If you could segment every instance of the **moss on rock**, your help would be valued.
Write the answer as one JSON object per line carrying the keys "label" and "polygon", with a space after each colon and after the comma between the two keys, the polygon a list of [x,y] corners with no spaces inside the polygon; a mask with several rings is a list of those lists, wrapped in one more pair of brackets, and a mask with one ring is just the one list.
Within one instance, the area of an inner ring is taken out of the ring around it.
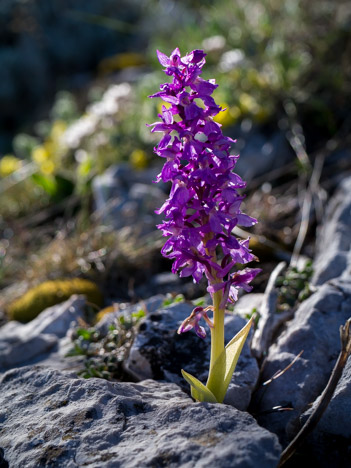
{"label": "moss on rock", "polygon": [[21,297],[9,304],[6,309],[9,320],[16,320],[23,323],[29,322],[39,315],[42,311],[51,306],[61,303],[68,299],[74,294],[81,294],[85,295],[88,301],[101,307],[103,303],[103,297],[101,292],[95,283],[85,279],[75,278],[59,280],[47,281],[37,286],[32,288]]}

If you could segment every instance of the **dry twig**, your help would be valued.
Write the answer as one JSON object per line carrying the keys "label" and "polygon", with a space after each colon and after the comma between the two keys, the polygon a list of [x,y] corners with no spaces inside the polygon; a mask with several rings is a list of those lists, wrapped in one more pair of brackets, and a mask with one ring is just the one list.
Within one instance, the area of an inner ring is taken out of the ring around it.
{"label": "dry twig", "polygon": [[274,380],[278,378],[282,375],[293,366],[293,364],[298,360],[296,359],[300,358],[304,351],[305,350],[301,350],[300,352],[286,367],[282,370],[277,371],[269,380],[266,381],[261,385],[265,386],[269,384]]}
{"label": "dry twig", "polygon": [[346,321],[345,325],[340,327],[341,349],[339,356],[327,385],[322,393],[318,403],[314,410],[300,431],[282,453],[279,465],[279,468],[284,465],[306,438],[309,433],[315,428],[327,407],[332,397],[336,387],[340,379],[348,358],[351,353],[351,332],[350,328],[351,322],[351,317]]}

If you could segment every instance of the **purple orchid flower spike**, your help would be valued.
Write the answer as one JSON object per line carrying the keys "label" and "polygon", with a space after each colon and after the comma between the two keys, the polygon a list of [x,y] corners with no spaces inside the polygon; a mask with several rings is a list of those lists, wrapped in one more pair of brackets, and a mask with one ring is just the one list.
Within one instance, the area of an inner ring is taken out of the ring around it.
{"label": "purple orchid flower spike", "polygon": [[[177,47],[169,56],[157,50],[157,55],[166,75],[173,78],[171,82],[160,85],[160,91],[149,97],[160,98],[167,104],[158,116],[160,120],[149,125],[153,132],[161,132],[163,136],[154,150],[158,156],[164,158],[165,163],[156,181],[171,182],[172,186],[169,197],[157,212],[167,218],[157,226],[167,238],[161,254],[172,260],[172,273],[178,273],[181,277],[192,276],[195,283],[205,276],[209,282],[208,290],[213,300],[213,307],[208,308],[196,307],[188,318],[179,327],[178,334],[193,329],[201,339],[207,335],[200,323],[202,318],[209,324],[211,331],[211,363],[206,392],[203,385],[190,375],[186,377],[194,389],[194,397],[203,401],[222,401],[228,384],[228,370],[222,364],[232,362],[234,367],[238,357],[235,352],[243,346],[230,348],[234,339],[224,348],[224,316],[227,303],[237,301],[239,288],[251,291],[250,283],[261,270],[246,268],[233,273],[236,264],[245,264],[258,260],[249,248],[249,239],[241,240],[234,238],[233,229],[237,226],[251,227],[257,220],[243,213],[240,208],[244,197],[239,191],[247,185],[234,171],[239,156],[230,154],[232,139],[223,135],[220,124],[213,119],[222,110],[211,95],[217,87],[214,79],[206,80],[200,78],[206,55],[202,50],[195,50],[182,57]],[[250,327],[251,321],[239,337],[245,340]],[[213,323],[207,316],[207,310],[213,310]],[[218,375],[223,377],[222,385],[218,381]],[[223,357],[228,350],[228,357]]]}
{"label": "purple orchid flower spike", "polygon": [[213,310],[213,307],[208,307],[204,309],[203,307],[197,307],[192,311],[191,315],[184,320],[178,329],[177,333],[179,334],[187,332],[194,328],[195,333],[201,338],[203,339],[207,336],[204,327],[200,326],[199,323],[202,317],[206,321],[210,328],[213,328],[213,324],[207,315],[207,310]]}

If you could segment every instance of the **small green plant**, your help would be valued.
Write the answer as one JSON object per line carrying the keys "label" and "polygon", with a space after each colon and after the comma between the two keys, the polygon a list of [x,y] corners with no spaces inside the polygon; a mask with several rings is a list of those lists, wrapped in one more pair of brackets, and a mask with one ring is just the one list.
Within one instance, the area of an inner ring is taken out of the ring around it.
{"label": "small green plant", "polygon": [[294,307],[297,303],[301,303],[310,296],[313,292],[310,285],[310,280],[313,274],[312,263],[309,260],[301,270],[296,267],[289,267],[284,275],[278,277],[276,283],[280,290],[278,298],[278,312]]}
{"label": "small green plant", "polygon": [[196,299],[195,299],[192,301],[193,305],[197,307],[200,306],[206,306],[207,304],[206,297],[201,297]]}
{"label": "small green plant", "polygon": [[124,373],[122,364],[128,354],[129,349],[133,341],[136,329],[139,322],[145,315],[145,311],[141,309],[135,313],[122,315],[115,319],[114,323],[109,326],[107,333],[104,334],[95,327],[85,328],[77,328],[72,336],[73,344],[73,348],[67,353],[66,357],[75,356],[85,356],[84,368],[77,373],[82,377],[87,378],[97,377],[109,380],[123,380]]}
{"label": "small green plant", "polygon": [[258,311],[256,307],[255,307],[253,308],[252,308],[251,312],[244,315],[244,316],[247,320],[251,320],[249,319],[253,318],[253,322],[254,328],[257,328],[258,323],[261,316],[260,312]]}
{"label": "small green plant", "polygon": [[183,302],[185,301],[185,298],[183,294],[173,295],[168,293],[162,304],[163,307],[167,307],[173,304]]}

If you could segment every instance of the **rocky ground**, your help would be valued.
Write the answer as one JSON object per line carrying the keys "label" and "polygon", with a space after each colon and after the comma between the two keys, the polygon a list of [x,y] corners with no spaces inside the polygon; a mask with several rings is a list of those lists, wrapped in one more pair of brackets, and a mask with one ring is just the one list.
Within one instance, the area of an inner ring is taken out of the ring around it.
{"label": "rocky ground", "polygon": [[[0,468],[75,467],[280,467],[282,453],[319,405],[340,352],[340,328],[351,316],[351,146],[350,89],[351,11],[346,0],[317,2],[229,2],[110,0],[3,0],[0,4],[0,302]],[[206,74],[219,85],[215,98],[224,111],[216,116],[226,135],[233,138],[233,152],[241,155],[235,170],[246,182],[242,210],[260,221],[256,226],[233,229],[236,236],[250,239],[250,247],[260,261],[261,274],[253,280],[254,292],[243,295],[225,317],[227,341],[253,316],[254,324],[241,354],[223,405],[194,402],[181,373],[182,368],[206,382],[210,356],[210,336],[202,340],[192,332],[177,335],[178,327],[195,306],[210,304],[205,281],[198,284],[170,273],[170,262],[159,253],[165,239],[156,227],[163,217],[155,214],[170,190],[166,183],[154,184],[163,162],[151,153],[158,140],[144,124],[154,122],[162,106],[146,97],[156,92],[163,76],[155,55],[156,48],[168,54],[178,45],[183,53],[203,47],[207,55]],[[349,358],[323,416],[284,467],[349,468],[351,456],[351,362]]]}
{"label": "rocky ground", "polygon": [[[192,305],[186,301],[165,305],[165,294],[155,295],[138,304],[126,304],[123,310],[124,317],[142,309],[146,311],[124,364],[124,373],[131,382],[118,382],[95,378],[83,379],[75,373],[82,367],[82,356],[65,357],[72,346],[73,331],[84,318],[85,297],[76,296],[61,304],[51,307],[27,324],[9,322],[0,329],[0,370],[2,374],[0,400],[0,467],[74,467],[79,466],[102,467],[194,467],[210,466],[227,467],[277,467],[282,450],[295,435],[315,405],[327,383],[340,351],[339,328],[351,315],[351,178],[345,178],[329,201],[324,220],[319,228],[314,262],[313,293],[296,307],[279,313],[277,309],[277,273],[272,275],[265,294],[250,294],[241,298],[236,306],[237,315],[227,314],[226,325],[228,339],[245,324],[244,316],[256,309],[261,313],[260,321],[245,346],[229,389],[224,405],[193,402],[180,375],[182,368],[205,381],[209,358],[209,340],[200,340],[194,334],[176,335],[177,327],[191,311]],[[288,466],[305,466],[313,460],[315,467],[349,467],[351,427],[350,417],[351,369],[349,359],[331,402],[316,428]],[[120,313],[120,309],[104,315],[95,327],[103,336]],[[302,350],[301,355],[288,370],[267,385],[262,385],[290,364]],[[135,200],[147,202],[141,183]],[[157,193],[147,192],[150,197],[158,197]]]}

